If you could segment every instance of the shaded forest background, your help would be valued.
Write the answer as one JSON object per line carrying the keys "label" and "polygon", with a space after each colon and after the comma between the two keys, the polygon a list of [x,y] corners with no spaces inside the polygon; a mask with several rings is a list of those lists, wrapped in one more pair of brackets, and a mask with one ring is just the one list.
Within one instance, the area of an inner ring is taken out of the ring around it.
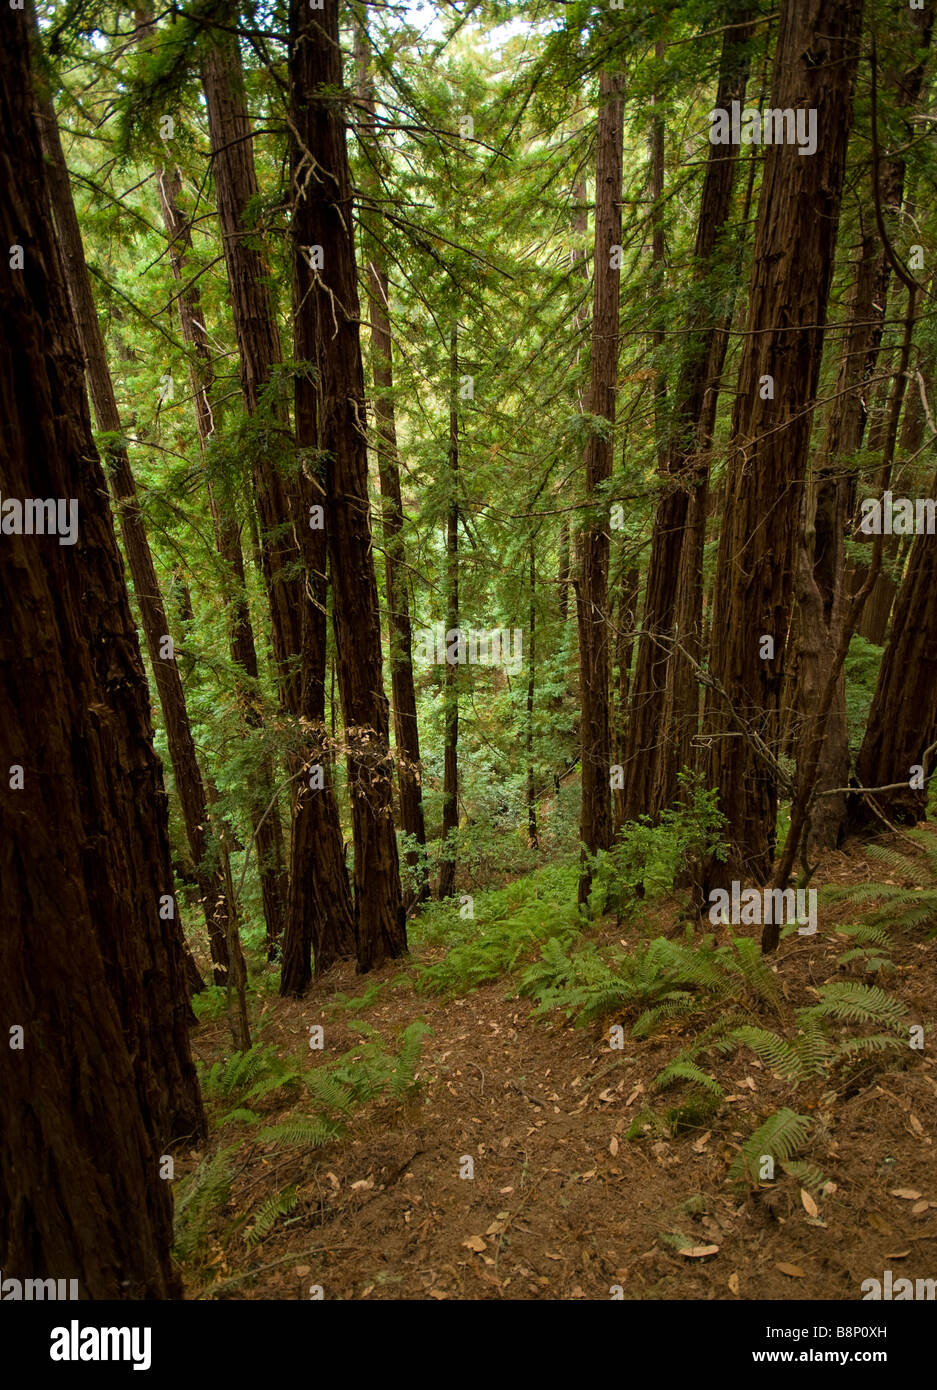
{"label": "shaded forest background", "polygon": [[[935,500],[932,9],[870,0],[622,6],[502,4],[417,10],[394,4],[116,6],[75,2],[11,13],[4,66],[7,401],[2,497],[79,497],[81,534],[74,550],[3,528],[5,889],[21,924],[7,942],[12,1011],[52,1038],[70,1009],[66,974],[87,980],[88,1010],[51,1046],[67,1096],[80,1058],[122,1057],[91,1121],[51,1101],[13,1156],[58,1173],[47,1206],[9,1185],[0,1221],[9,1269],[39,1247],[50,1265],[77,1263],[89,1288],[145,1296],[176,1294],[169,1197],[152,1195],[154,1157],[216,1124],[267,1124],[265,1139],[318,1149],[338,1139],[345,1111],[378,1098],[412,1099],[423,1029],[405,1011],[396,1038],[312,1081],[315,1116],[304,1128],[257,1110],[251,1097],[290,1097],[301,1076],[258,1031],[275,995],[345,1007],[339,988],[425,946],[428,992],[479,985],[527,964],[519,991],[588,1025],[636,1010],[635,1033],[702,1008],[699,1037],[656,1080],[688,1091],[662,1131],[671,1137],[713,1124],[726,1087],[699,1062],[726,998],[748,1000],[723,1033],[792,1085],[885,1057],[918,1016],[890,993],[889,926],[929,927],[937,916],[926,815],[937,746],[937,574],[933,525],[872,535],[862,522],[879,499]],[[797,941],[797,922],[741,918],[763,929],[757,951],[708,915],[715,889],[826,884],[859,898],[851,837],[884,836],[889,858],[873,924],[845,923],[853,952],[815,999],[778,993],[767,957]],[[809,1152],[810,1117],[779,1105],[731,1161],[732,1181],[757,1185],[757,1156],[777,1156],[808,1195],[828,1183]],[[91,1210],[121,1199],[98,1175],[64,1179],[65,1155],[119,1142],[125,1192],[141,1230],[100,1239]],[[713,111],[812,111],[817,143],[709,140]],[[192,1259],[233,1173],[219,1148],[195,1172],[174,1235],[177,1258]],[[611,916],[644,931],[611,959],[578,937]],[[296,1207],[296,1184],[274,1190],[252,1229],[263,1235]],[[218,1053],[195,1072],[189,1051],[190,1001]],[[10,1116],[34,1108],[27,1055]],[[90,1002],[105,998],[113,1040],[94,1035]],[[51,917],[59,923],[35,957],[27,943]],[[654,1137],[659,1118],[645,1114],[630,1138]],[[51,772],[72,790],[54,804]]]}

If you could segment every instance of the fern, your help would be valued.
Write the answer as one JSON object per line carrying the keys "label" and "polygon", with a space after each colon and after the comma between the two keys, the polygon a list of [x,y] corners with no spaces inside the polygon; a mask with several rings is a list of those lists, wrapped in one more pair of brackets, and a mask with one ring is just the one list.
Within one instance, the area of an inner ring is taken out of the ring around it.
{"label": "fern", "polygon": [[304,1120],[294,1120],[263,1128],[257,1136],[259,1142],[276,1142],[291,1147],[320,1148],[344,1135],[344,1127],[333,1119],[321,1115]]}
{"label": "fern", "polygon": [[254,1216],[254,1224],[245,1234],[245,1243],[250,1247],[260,1242],[279,1218],[292,1212],[298,1204],[299,1198],[295,1185],[290,1185],[277,1194],[273,1195],[261,1204]]}
{"label": "fern", "polygon": [[865,848],[869,858],[880,863],[893,877],[907,880],[916,886],[912,888],[890,883],[872,883],[846,886],[825,892],[829,901],[849,901],[871,908],[870,920],[872,925],[881,927],[894,926],[908,931],[924,926],[937,928],[937,850],[931,837],[925,832],[913,830],[906,832],[920,845],[923,852],[919,859],[914,859],[896,849],[886,846],[870,845]]}
{"label": "fern", "polygon": [[907,1015],[907,1008],[901,1001],[880,988],[853,982],[836,982],[823,986],[820,991],[821,1000],[807,1012],[821,1016],[834,1018],[849,1022],[877,1023],[899,1029]]}
{"label": "fern", "polygon": [[257,1124],[261,1122],[262,1117],[254,1111],[249,1108],[240,1106],[230,1111],[221,1118],[220,1123],[222,1126],[232,1123]]}
{"label": "fern", "polygon": [[389,1089],[392,1096],[399,1100],[409,1095],[417,1087],[416,1072],[421,1055],[423,1038],[430,1030],[423,1020],[416,1020],[403,1031],[397,1060],[389,1079]]}
{"label": "fern", "polygon": [[632,1028],[632,1035],[637,1038],[645,1037],[652,1033],[656,1026],[665,1019],[690,1015],[700,1010],[701,1006],[700,1001],[687,991],[671,991],[662,1001],[643,1012],[638,1018]]}
{"label": "fern", "polygon": [[791,1161],[806,1141],[811,1129],[811,1121],[809,1117],[797,1114],[787,1108],[782,1108],[766,1120],[742,1145],[730,1168],[728,1176],[730,1181],[754,1185],[759,1181],[758,1172],[762,1158],[769,1155],[775,1162]]}
{"label": "fern", "polygon": [[725,1093],[722,1087],[714,1078],[693,1062],[683,1058],[677,1058],[662,1070],[652,1081],[650,1090],[663,1090],[681,1081],[690,1082],[722,1099]]}
{"label": "fern", "polygon": [[190,1259],[206,1237],[212,1216],[218,1207],[228,1202],[234,1172],[232,1158],[238,1147],[234,1145],[223,1149],[203,1161],[196,1170],[181,1182],[176,1192],[174,1219],[174,1247],[177,1258],[184,1261]]}
{"label": "fern", "polygon": [[308,1071],[304,1079],[307,1090],[316,1103],[324,1108],[346,1113],[351,1109],[355,1099],[355,1095],[351,1088],[339,1081],[331,1070],[325,1067],[318,1067]]}
{"label": "fern", "polygon": [[818,1190],[825,1185],[826,1179],[821,1170],[813,1163],[803,1160],[785,1160],[781,1159],[780,1165],[785,1172],[796,1179],[803,1188]]}
{"label": "fern", "polygon": [[744,1026],[735,1030],[731,1036],[731,1040],[749,1048],[768,1066],[781,1077],[796,1084],[806,1076],[804,1061],[793,1043],[773,1032],[758,1027]]}
{"label": "fern", "polygon": [[284,1061],[271,1045],[256,1045],[246,1051],[234,1053],[224,1061],[214,1063],[203,1077],[203,1092],[207,1099],[228,1098],[237,1095],[243,1100],[259,1097],[281,1087],[297,1084],[300,1079],[300,1074],[294,1064]]}
{"label": "fern", "polygon": [[766,962],[761,952],[759,944],[749,938],[733,938],[731,944],[738,970],[752,994],[757,998],[766,1003],[776,1011],[780,1010],[782,997],[778,977]]}

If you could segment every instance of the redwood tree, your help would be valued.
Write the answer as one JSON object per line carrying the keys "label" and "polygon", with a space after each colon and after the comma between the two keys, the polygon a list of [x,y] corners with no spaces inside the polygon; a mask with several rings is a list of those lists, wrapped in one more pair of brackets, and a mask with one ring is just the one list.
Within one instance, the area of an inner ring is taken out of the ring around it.
{"label": "redwood tree", "polygon": [[111,436],[106,457],[110,484],[160,702],[185,832],[208,928],[215,983],[226,983],[228,962],[227,930],[228,912],[223,864],[210,861],[206,827],[210,821],[206,791],[196,752],[180,671],[168,643],[170,628],[145,527],[99,323],[52,99],[44,98],[37,104],[37,119],[46,158],[55,226],[65,266],[68,290],[87,373],[87,383],[99,429]]}
{"label": "redwood tree", "polygon": [[308,467],[318,476],[323,490],[325,531],[333,587],[333,614],[340,692],[348,751],[348,769],[355,852],[354,874],[358,969],[364,972],[407,949],[393,813],[392,770],[388,729],[388,706],[382,680],[380,616],[373,557],[368,496],[364,381],[359,332],[360,314],[355,260],[352,197],[347,156],[338,0],[325,0],[321,11],[290,0],[289,56],[293,211],[294,317],[297,358],[314,366],[314,399],[297,419],[297,444],[313,450]]}
{"label": "redwood tree", "polygon": [[764,883],[772,870],[777,802],[776,754],[792,588],[792,569],[835,248],[859,44],[862,0],[820,0],[806,7],[798,0],[786,0],[781,9],[771,102],[771,108],[816,110],[817,145],[814,154],[802,154],[796,143],[770,144],[765,151],[747,324],[733,417],[714,599],[713,641],[705,724],[711,750],[709,772],[728,820],[729,860],[709,865],[709,887],[740,875]]}
{"label": "redwood tree", "polygon": [[[692,461],[703,441],[698,437],[704,414],[713,418],[723,354],[715,353],[720,324],[709,298],[700,295],[675,385],[675,418],[662,455],[662,490],[654,521],[642,624],[622,757],[624,776],[621,819],[635,820],[641,814],[657,815],[674,797],[679,766],[674,755],[678,742],[674,721],[683,719],[684,711],[673,708],[672,691],[676,665],[683,659],[671,649],[683,550],[693,489],[702,485]],[[712,144],[709,150],[699,209],[693,261],[694,279],[701,284],[712,274],[714,258],[731,216],[739,147]],[[753,27],[745,15],[727,30],[723,42],[715,107],[728,110],[733,100],[743,102],[748,72],[747,48]],[[669,708],[671,719],[662,719],[662,709]]]}
{"label": "redwood tree", "polygon": [[[624,110],[622,78],[602,72],[596,144],[596,183],[590,413],[606,422],[606,428],[591,430],[585,453],[585,482],[588,501],[601,510],[601,485],[611,476],[618,367],[620,255],[621,229],[622,153]],[[576,587],[580,661],[582,802],[580,836],[585,851],[592,854],[610,847],[612,835],[610,768],[611,762],[609,693],[610,671],[608,600],[609,531],[607,516],[593,514],[579,537]],[[586,901],[592,877],[585,871],[580,878],[579,901]]]}
{"label": "redwood tree", "polygon": [[[290,761],[294,782],[288,913],[282,947],[281,993],[301,996],[311,979],[310,949],[318,975],[338,958],[354,952],[353,911],[345,867],[341,827],[331,771],[331,758],[324,741],[326,640],[326,551],[324,530],[311,527],[309,508],[325,501],[304,464],[295,476],[284,475],[266,449],[258,449],[252,461],[254,492],[261,529],[261,560],[271,613],[271,631],[282,704],[302,724],[304,752]],[[236,38],[223,28],[207,33],[201,72],[209,122],[213,173],[238,350],[243,397],[248,412],[256,418],[281,356],[280,336],[268,281],[269,270],[256,234],[247,221],[258,193],[243,73]],[[275,439],[289,438],[289,422],[284,403],[273,403]],[[298,411],[303,411],[305,384],[296,385]]]}
{"label": "redwood tree", "polygon": [[34,36],[24,13],[11,11],[0,50],[0,226],[4,246],[22,247],[22,268],[0,274],[0,473],[5,497],[74,499],[77,503],[77,544],[60,546],[55,536],[2,535],[0,543],[0,867],[5,912],[0,951],[6,1061],[0,1095],[0,1265],[8,1276],[77,1277],[83,1298],[168,1298],[180,1292],[171,1264],[172,1206],[169,1184],[160,1178],[160,1156],[174,1140],[200,1138],[205,1123],[188,1046],[183,940],[173,901],[166,798],[153,744],[147,688],[84,391],[83,364],[53,226],[28,62]]}

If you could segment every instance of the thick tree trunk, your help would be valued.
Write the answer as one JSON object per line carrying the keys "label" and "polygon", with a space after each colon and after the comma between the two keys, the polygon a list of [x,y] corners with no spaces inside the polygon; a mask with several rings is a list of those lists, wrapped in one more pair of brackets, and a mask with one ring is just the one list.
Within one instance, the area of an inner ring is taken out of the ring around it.
{"label": "thick tree trunk", "polygon": [[[914,537],[906,572],[895,603],[895,618],[891,639],[884,654],[856,770],[860,785],[871,788],[905,784],[874,795],[877,804],[894,823],[913,824],[925,817],[927,792],[911,769],[921,767],[928,776],[936,763],[933,751],[924,765],[923,753],[937,740],[937,547],[932,536],[923,533]],[[865,797],[855,797],[849,809],[849,829],[855,833],[876,819]],[[937,476],[931,486],[931,496],[937,498]]]}
{"label": "thick tree trunk", "polygon": [[[811,407],[816,392],[837,231],[861,19],[861,0],[818,0],[806,10],[799,0],[785,0],[781,10],[771,105],[773,109],[804,108],[817,111],[817,152],[805,158],[796,144],[773,144],[766,149],[749,304],[748,326],[738,384],[714,602],[711,674],[715,685],[706,692],[706,733],[710,743],[710,782],[719,789],[730,848],[727,864],[709,864],[706,887],[720,886],[736,878],[767,882],[773,861],[777,798],[776,771],[771,759],[777,751],[794,556],[811,423]],[[773,639],[774,655],[768,657],[764,638]]]}
{"label": "thick tree trunk", "polygon": [[[842,634],[846,602],[845,534],[856,500],[855,478],[850,465],[863,440],[867,416],[864,400],[877,367],[891,268],[877,227],[870,226],[861,238],[847,330],[822,458],[807,498],[806,561],[812,564],[812,577],[802,561],[798,562],[799,629],[798,672],[794,702],[799,723],[798,746],[804,747],[803,733],[812,721]],[[818,770],[817,792],[847,785],[850,762],[844,676],[840,673],[828,720]],[[835,847],[842,841],[847,811],[845,794],[818,795],[812,810],[808,851]],[[857,632],[882,646],[897,587],[888,573],[880,573],[860,615]],[[898,214],[904,197],[905,160],[900,156],[883,161],[879,172],[879,195],[884,213]],[[896,106],[904,111],[915,107],[922,89],[925,67],[916,59],[905,73],[887,73],[887,85]],[[918,42],[925,50],[929,47],[933,20],[932,13],[916,12],[911,21],[920,31]],[[868,567],[862,565],[853,571],[853,587],[858,589]]]}
{"label": "thick tree trunk", "polygon": [[[442,900],[454,893],[456,864],[454,834],[458,826],[458,749],[459,703],[458,673],[455,662],[447,660],[445,672],[444,707],[445,712],[443,802],[440,861],[437,897]],[[455,634],[459,627],[458,475],[459,471],[458,402],[459,365],[457,328],[454,322],[451,333],[450,348],[449,477],[450,494],[447,521],[446,559],[447,633],[447,658],[450,634]]]}
{"label": "thick tree trunk", "polygon": [[[389,283],[384,254],[378,240],[368,239],[368,289],[377,456],[381,492],[390,659],[401,826],[423,848],[426,842],[421,786],[420,751],[412,657],[412,632],[404,564],[403,511],[396,434],[391,326],[389,311]],[[362,104],[369,123],[371,146],[376,146],[373,92],[369,75],[370,49],[366,30],[359,26],[356,32],[356,55]],[[424,875],[422,883],[405,893],[405,906],[408,911],[427,896],[430,887]],[[405,859],[413,875],[422,857],[419,851],[409,851]],[[373,149],[373,157],[379,158],[379,150]]]}
{"label": "thick tree trunk", "polygon": [[[169,1183],[160,1180],[160,1157],[174,1140],[201,1138],[204,1120],[188,1043],[183,939],[173,904],[166,798],[154,749],[147,688],[85,397],[82,360],[57,247],[40,142],[32,120],[35,103],[28,56],[36,36],[24,14],[13,10],[0,54],[0,148],[16,155],[0,161],[0,237],[4,246],[23,246],[23,269],[0,276],[0,470],[5,498],[57,498],[77,501],[77,544],[61,546],[54,536],[4,535],[0,540],[0,869],[4,909],[0,954],[6,1060],[0,1095],[0,1265],[7,1276],[77,1278],[81,1298],[174,1298],[181,1292],[171,1264],[172,1206]],[[8,1029],[23,1028],[20,1051]]]}
{"label": "thick tree trunk", "polygon": [[[227,501],[219,498],[209,482],[209,500],[214,523],[217,548],[224,564],[230,653],[235,672],[237,700],[245,727],[259,731],[263,726],[263,711],[259,685],[259,671],[247,593],[239,527]],[[249,789],[251,821],[256,840],[269,958],[273,958],[283,927],[288,891],[280,819],[276,809],[265,815],[274,790],[275,774],[272,760],[264,754],[257,779]],[[177,301],[183,338],[193,351],[189,364],[190,386],[195,404],[197,431],[203,453],[215,428],[210,391],[214,380],[213,359],[197,286],[192,283],[180,290]],[[181,286],[184,282],[185,256],[191,244],[191,230],[177,205],[182,183],[177,173],[157,172],[163,218],[170,244],[170,260],[174,277]]]}
{"label": "thick tree trunk", "polygon": [[[294,316],[304,358],[315,365],[315,446],[324,471],[326,536],[331,570],[337,663],[344,724],[349,745],[348,768],[355,852],[354,871],[358,969],[364,972],[407,950],[393,814],[392,760],[389,749],[388,707],[382,679],[380,616],[373,560],[368,496],[364,382],[359,336],[360,312],[356,279],[352,200],[346,146],[338,17],[338,0],[324,0],[323,11],[312,11],[299,0],[290,0],[291,173],[293,193]],[[309,247],[321,247],[321,257]]]}
{"label": "thick tree trunk", "polygon": [[[281,994],[301,996],[311,980],[310,948],[315,946],[315,973],[354,951],[353,909],[344,862],[343,840],[324,723],[326,553],[325,529],[312,526],[310,507],[322,507],[325,500],[313,472],[303,465],[295,482],[283,477],[274,459],[259,449],[252,461],[254,492],[260,524],[260,555],[271,614],[271,631],[282,705],[303,727],[305,747],[289,757],[293,786],[288,910],[282,945]],[[269,269],[246,220],[258,193],[242,69],[235,37],[217,30],[201,67],[209,124],[213,172],[240,364],[242,391],[248,412],[257,417],[263,392],[281,359],[281,343],[268,282]],[[280,446],[289,426],[285,402],[273,402],[274,435]],[[294,387],[302,409],[314,411],[314,402],[307,405],[302,381]]]}
{"label": "thick tree trunk", "polygon": [[[671,647],[691,502],[695,507],[693,538],[698,544],[700,522],[706,522],[700,506],[708,472],[705,465],[687,478],[688,466],[702,444],[698,433],[705,406],[714,418],[723,353],[713,353],[721,330],[706,296],[700,295],[675,390],[677,406],[675,425],[663,451],[661,474],[664,489],[655,514],[641,632],[623,755],[624,779],[622,819],[634,819],[643,813],[655,817],[673,800],[679,766],[674,751],[679,736],[671,720],[661,720],[662,708],[673,704],[668,685],[672,685],[675,665],[682,660]],[[700,204],[694,255],[695,279],[702,283],[712,273],[714,254],[731,216],[739,147],[710,145]],[[728,30],[723,41],[716,106],[728,110],[733,100],[743,102],[748,72],[747,48],[753,27],[744,21]],[[690,674],[695,696],[695,673]]]}
{"label": "thick tree trunk", "polygon": [[[611,476],[618,367],[620,271],[611,247],[620,246],[623,124],[624,110],[622,78],[601,73],[596,154],[596,193],[590,413],[609,422],[607,433],[591,432],[585,454],[585,487],[587,499],[594,504],[601,485]],[[582,800],[580,835],[584,853],[593,854],[610,847],[612,836],[610,754],[608,581],[609,533],[607,518],[592,516],[581,535],[581,560],[576,587],[580,659]],[[586,903],[591,885],[591,875],[585,866],[579,881],[579,902]]]}
{"label": "thick tree trunk", "polygon": [[[170,629],[149,545],[126,445],[121,442],[122,427],[98,319],[54,110],[50,101],[44,101],[36,112],[46,158],[56,228],[66,270],[67,284],[87,372],[87,382],[99,429],[114,437],[107,453],[107,471],[162,710],[178,798],[208,928],[215,983],[226,983],[228,957],[226,937],[227,913],[223,867],[209,862],[205,829],[210,821],[204,783],[198,762],[181,679],[174,655],[169,654]],[[215,855],[224,855],[216,846]]]}

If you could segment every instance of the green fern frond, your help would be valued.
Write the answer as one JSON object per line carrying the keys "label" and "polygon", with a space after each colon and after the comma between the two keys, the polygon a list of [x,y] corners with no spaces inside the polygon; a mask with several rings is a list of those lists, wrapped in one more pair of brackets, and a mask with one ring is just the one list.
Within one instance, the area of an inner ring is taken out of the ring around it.
{"label": "green fern frond", "polygon": [[632,1028],[632,1035],[637,1038],[647,1037],[661,1021],[670,1018],[691,1015],[706,1007],[705,1003],[686,991],[671,991],[663,1000],[643,1012],[638,1018]]}
{"label": "green fern frond", "polygon": [[734,1030],[730,1037],[735,1041],[749,1048],[778,1075],[785,1079],[796,1083],[802,1080],[806,1074],[804,1061],[794,1044],[777,1034],[759,1027],[744,1026]]}
{"label": "green fern frond", "polygon": [[846,1061],[869,1054],[891,1051],[898,1051],[904,1049],[905,1043],[900,1036],[892,1034],[875,1034],[859,1037],[849,1038],[839,1045],[836,1051],[837,1059],[841,1059]]}
{"label": "green fern frond", "polygon": [[323,1107],[345,1113],[351,1109],[355,1098],[352,1090],[338,1080],[326,1067],[316,1067],[307,1072],[304,1079],[308,1092],[317,1103]]}
{"label": "green fern frond", "polygon": [[250,1108],[244,1107],[236,1107],[221,1118],[220,1123],[222,1126],[232,1123],[237,1123],[254,1124],[262,1122],[262,1117]]}
{"label": "green fern frond", "polygon": [[781,1160],[780,1165],[784,1171],[797,1180],[801,1186],[809,1190],[818,1190],[825,1185],[826,1179],[821,1170],[814,1164],[806,1160]]}
{"label": "green fern frond", "polygon": [[805,1142],[810,1132],[811,1122],[809,1117],[797,1114],[787,1108],[782,1108],[766,1120],[742,1145],[730,1168],[728,1176],[732,1182],[754,1184],[759,1181],[758,1172],[762,1157],[769,1156],[776,1162],[791,1161]]}
{"label": "green fern frond", "polygon": [[232,1156],[237,1150],[237,1144],[225,1148],[201,1162],[195,1171],[181,1181],[175,1195],[174,1226],[174,1248],[177,1258],[184,1261],[191,1259],[205,1239],[213,1216],[218,1207],[228,1203],[234,1171]]}
{"label": "green fern frond", "polygon": [[840,925],[836,929],[837,934],[848,936],[858,944],[875,945],[888,949],[894,945],[891,933],[883,925],[869,922],[864,922],[859,924]]}
{"label": "green fern frond", "polygon": [[766,962],[758,943],[750,938],[732,938],[731,946],[740,972],[749,988],[755,996],[776,1010],[780,1008],[782,996],[778,977]]}
{"label": "green fern frond", "polygon": [[320,1148],[344,1135],[344,1128],[336,1121],[324,1116],[317,1116],[309,1120],[288,1121],[278,1125],[266,1127],[259,1132],[257,1137],[259,1142],[272,1142],[281,1143],[291,1147]]}
{"label": "green fern frond", "polygon": [[677,1058],[662,1070],[653,1080],[650,1087],[652,1091],[665,1089],[679,1082],[690,1082],[712,1093],[722,1099],[725,1093],[721,1085],[708,1073],[694,1063],[684,1058]]}
{"label": "green fern frond", "polygon": [[901,1001],[878,987],[864,985],[856,982],[835,982],[822,987],[820,991],[821,1000],[805,1012],[825,1017],[835,1018],[850,1022],[879,1023],[896,1028],[900,1027],[907,1015],[907,1008]]}
{"label": "green fern frond", "polygon": [[413,1022],[403,1031],[396,1063],[389,1079],[389,1090],[396,1099],[403,1099],[417,1087],[416,1072],[421,1057],[423,1038],[431,1030],[424,1021],[418,1019]]}
{"label": "green fern frond", "polygon": [[827,1033],[823,1019],[814,1015],[812,1011],[799,1011],[797,1015],[798,1035],[791,1044],[801,1062],[803,1076],[819,1076],[824,1074],[833,1056],[835,1049]]}
{"label": "green fern frond", "polygon": [[252,1246],[260,1242],[279,1218],[292,1212],[298,1204],[299,1198],[295,1185],[290,1185],[263,1202],[255,1214],[253,1226],[245,1233],[245,1244]]}

